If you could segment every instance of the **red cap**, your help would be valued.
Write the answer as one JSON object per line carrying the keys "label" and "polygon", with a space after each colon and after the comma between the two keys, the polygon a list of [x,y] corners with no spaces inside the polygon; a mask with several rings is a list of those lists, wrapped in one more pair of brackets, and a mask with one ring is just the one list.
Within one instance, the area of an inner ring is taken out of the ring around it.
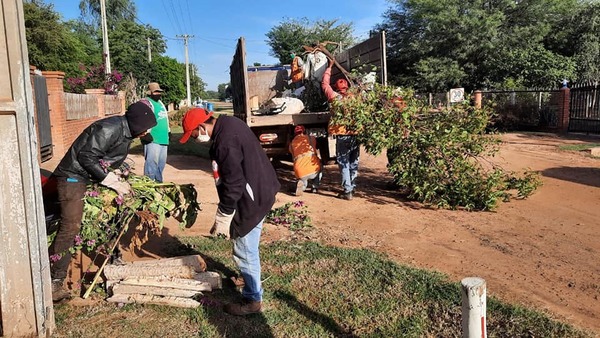
{"label": "red cap", "polygon": [[340,91],[342,91],[348,89],[349,85],[348,86],[348,81],[344,79],[339,79],[334,83],[336,84],[336,88]]}
{"label": "red cap", "polygon": [[296,135],[301,134],[305,132],[305,127],[301,125],[297,125],[294,130],[294,134]]}
{"label": "red cap", "polygon": [[183,136],[180,138],[179,142],[183,143],[187,142],[193,130],[195,130],[201,124],[208,120],[213,114],[213,112],[209,112],[202,108],[194,108],[185,113],[182,120],[182,124],[184,132]]}

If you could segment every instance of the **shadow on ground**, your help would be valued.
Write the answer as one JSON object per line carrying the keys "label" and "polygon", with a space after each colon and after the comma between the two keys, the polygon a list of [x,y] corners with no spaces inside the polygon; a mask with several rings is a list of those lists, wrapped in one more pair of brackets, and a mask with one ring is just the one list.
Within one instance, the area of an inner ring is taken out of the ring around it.
{"label": "shadow on ground", "polygon": [[600,187],[600,168],[588,167],[556,167],[543,170],[541,173],[544,176],[562,180],[594,187]]}

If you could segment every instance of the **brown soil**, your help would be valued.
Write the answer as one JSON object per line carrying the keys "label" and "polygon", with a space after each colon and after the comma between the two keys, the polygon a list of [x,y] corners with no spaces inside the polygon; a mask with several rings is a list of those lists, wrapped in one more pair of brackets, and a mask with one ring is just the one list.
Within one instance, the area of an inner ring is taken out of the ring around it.
{"label": "brown soil", "polygon": [[[366,248],[385,253],[397,263],[443,272],[456,282],[471,275],[486,279],[488,294],[506,301],[545,311],[555,318],[600,333],[600,243],[597,231],[600,220],[600,161],[583,153],[562,151],[557,146],[565,144],[600,142],[598,139],[568,138],[537,134],[508,134],[502,136],[504,143],[494,161],[509,170],[533,169],[541,173],[543,184],[531,198],[501,204],[495,212],[477,212],[436,210],[408,200],[398,192],[385,190],[390,177],[386,170],[386,156],[374,157],[364,153],[361,157],[357,193],[352,201],[337,199],[339,174],[335,165],[326,166],[322,189],[316,194],[305,193],[302,197],[292,196],[288,191],[293,177],[291,166],[285,162],[277,168],[283,186],[275,206],[299,199],[306,202],[315,227],[305,237],[331,245]],[[208,160],[200,158],[170,155],[164,176],[167,181],[196,184],[203,210],[194,226],[182,232],[175,223],[169,223],[167,231],[170,235],[208,235],[218,200]],[[283,228],[266,224],[262,242],[289,238],[293,235]],[[142,156],[132,156],[140,171],[143,164]],[[138,251],[136,258],[145,255]]]}

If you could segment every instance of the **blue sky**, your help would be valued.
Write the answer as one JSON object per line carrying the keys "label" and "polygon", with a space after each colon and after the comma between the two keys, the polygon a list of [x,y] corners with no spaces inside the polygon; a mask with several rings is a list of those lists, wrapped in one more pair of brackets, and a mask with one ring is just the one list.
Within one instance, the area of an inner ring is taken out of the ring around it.
{"label": "blue sky", "polygon": [[[188,34],[196,37],[189,40],[189,53],[190,62],[198,66],[201,78],[207,83],[207,89],[216,91],[218,84],[229,82],[229,68],[238,38],[242,36],[246,38],[247,58],[248,63],[274,64],[278,61],[269,55],[270,49],[265,41],[267,32],[286,18],[333,19],[337,19],[341,22],[354,24],[354,36],[360,39],[367,37],[368,31],[376,24],[382,21],[382,15],[388,7],[386,0],[348,0],[340,2],[325,2],[317,0],[291,1],[256,0],[232,0],[210,1],[188,0],[136,0],[138,23],[148,24],[160,30],[167,39],[168,48],[166,54],[184,63],[185,58],[183,41],[175,38],[179,35]],[[65,20],[78,18],[80,14],[78,7],[80,0],[44,0],[54,5],[54,9],[62,15]]]}

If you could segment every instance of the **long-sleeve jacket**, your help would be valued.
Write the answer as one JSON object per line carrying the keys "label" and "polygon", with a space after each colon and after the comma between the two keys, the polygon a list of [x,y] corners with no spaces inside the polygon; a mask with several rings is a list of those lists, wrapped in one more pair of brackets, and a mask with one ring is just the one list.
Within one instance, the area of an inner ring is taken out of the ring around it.
{"label": "long-sleeve jacket", "polygon": [[133,138],[130,131],[129,125],[125,116],[113,116],[95,122],[86,128],[73,143],[64,156],[54,172],[56,176],[76,179],[81,182],[101,182],[105,178],[107,174],[101,164],[101,160],[113,168],[118,168],[124,161],[128,153]]}
{"label": "long-sleeve jacket", "polygon": [[280,185],[273,167],[261,146],[256,136],[243,121],[235,117],[221,116],[216,120],[211,137],[212,143],[210,150],[210,157],[216,163],[218,172],[217,189],[219,197],[219,203],[218,208],[226,214],[236,211],[232,224],[234,230],[240,237],[244,236],[254,228],[266,215],[274,204],[276,194],[279,190]]}

